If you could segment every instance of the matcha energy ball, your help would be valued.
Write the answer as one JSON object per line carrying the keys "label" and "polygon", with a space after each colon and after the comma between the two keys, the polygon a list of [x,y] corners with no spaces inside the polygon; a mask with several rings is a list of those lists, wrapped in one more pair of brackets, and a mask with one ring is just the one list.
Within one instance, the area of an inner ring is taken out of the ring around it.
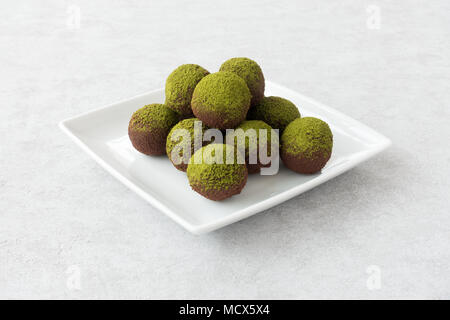
{"label": "matcha energy ball", "polygon": [[128,126],[128,134],[131,141],[136,150],[147,155],[161,155],[166,153],[166,139],[170,130],[179,120],[179,114],[162,104],[151,104],[145,106],[133,113]]}
{"label": "matcha energy ball", "polygon": [[[195,149],[196,145],[196,138],[200,149],[205,143],[203,140],[203,132],[208,129],[198,118],[189,118],[181,121],[172,128],[167,137],[166,150],[167,155],[176,168],[181,171],[186,171],[190,158],[197,150]],[[196,121],[198,130],[194,132]],[[184,136],[185,130],[188,132],[188,137]],[[190,150],[190,152],[185,154],[184,150]],[[175,148],[178,150],[174,152],[174,155],[171,154]]]}
{"label": "matcha energy ball", "polygon": [[254,61],[250,59],[243,57],[233,58],[226,61],[220,66],[220,71],[227,71],[232,72],[244,79],[251,93],[252,97],[251,102],[251,106],[257,105],[261,100],[264,96],[265,82],[263,74],[261,69],[259,65]]}
{"label": "matcha energy ball", "polygon": [[175,69],[167,78],[165,88],[165,94],[166,98],[165,103],[168,107],[181,114],[185,118],[192,116],[191,102],[193,91],[200,80],[210,73],[200,66],[195,64],[184,64]]}
{"label": "matcha energy ball", "polygon": [[[260,157],[260,151],[269,158],[271,155],[271,144],[272,128],[264,122],[259,120],[247,120],[237,127],[234,135],[233,133],[235,146],[239,149],[242,146],[238,146],[238,144],[245,142],[245,160],[249,174],[260,172],[260,168],[270,166],[270,163],[262,164]],[[276,147],[274,144],[274,148],[279,148],[278,134],[276,138]],[[253,134],[249,134],[249,130],[254,130]],[[266,131],[264,134],[262,130]]]}
{"label": "matcha energy ball", "polygon": [[260,103],[249,111],[247,118],[253,120],[261,120],[265,122],[275,129],[279,129],[281,133],[285,128],[288,124],[297,118],[300,118],[300,113],[296,106],[290,101],[286,99],[279,97],[272,96],[268,97],[264,97]]}
{"label": "matcha energy ball", "polygon": [[333,135],[327,123],[319,119],[313,117],[297,118],[287,126],[282,135],[281,140],[281,157],[286,166],[292,170],[300,173],[311,174],[320,171],[325,165],[331,156],[333,144]]}
{"label": "matcha energy ball", "polygon": [[[246,183],[248,175],[246,165],[237,163],[235,148],[229,145],[212,143],[198,150],[191,158],[187,170],[187,176],[192,189],[208,199],[217,201],[226,199],[234,195],[239,194],[244,187]],[[222,161],[217,160],[218,153],[222,153],[221,157]],[[232,161],[227,161],[228,157]]]}
{"label": "matcha energy ball", "polygon": [[250,104],[251,94],[245,82],[242,78],[231,72],[222,71],[208,75],[201,80],[194,90],[191,104],[194,115],[201,120],[208,126],[213,128],[224,129],[233,128],[239,125],[246,117]]}

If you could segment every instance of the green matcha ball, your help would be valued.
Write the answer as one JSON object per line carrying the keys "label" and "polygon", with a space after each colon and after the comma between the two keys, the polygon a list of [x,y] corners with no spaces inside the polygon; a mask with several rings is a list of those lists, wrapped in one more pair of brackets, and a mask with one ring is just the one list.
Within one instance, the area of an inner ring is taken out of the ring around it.
{"label": "green matcha ball", "polygon": [[244,80],[235,74],[230,72],[216,72],[205,77],[199,82],[194,91],[191,104],[194,115],[201,120],[208,126],[213,128],[224,129],[233,128],[239,125],[246,117],[250,104],[251,94]]}
{"label": "green matcha ball", "polygon": [[162,104],[151,104],[145,106],[133,113],[128,126],[128,134],[134,148],[140,152],[149,155],[160,155],[165,154],[166,148],[166,142],[167,136],[172,127],[179,121],[179,114]]}
{"label": "green matcha ball", "polygon": [[253,120],[261,120],[265,122],[275,129],[279,129],[281,133],[290,122],[301,116],[299,111],[295,105],[290,101],[286,99],[279,97],[272,96],[268,97],[264,97],[260,103],[249,111],[247,118]]}
{"label": "green matcha ball", "polygon": [[229,145],[212,143],[198,150],[191,158],[187,170],[187,175],[190,185],[194,191],[211,200],[220,201],[240,193],[247,181],[248,173],[245,163],[240,164],[237,160],[235,147]]}
{"label": "green matcha ball", "polygon": [[286,166],[292,170],[300,173],[311,174],[320,171],[325,165],[331,156],[333,144],[333,135],[327,123],[319,119],[313,117],[297,118],[287,126],[282,135],[281,140],[281,157]]}
{"label": "green matcha ball", "polygon": [[[234,133],[230,134],[232,140],[234,136],[234,143],[238,151],[245,147],[245,159],[248,171],[251,174],[260,172],[260,167],[269,167],[271,163],[262,163],[260,156],[261,152],[268,157],[270,157],[272,152],[272,128],[264,122],[259,120],[247,120],[236,128]],[[273,146],[278,152],[279,144],[279,139],[277,133],[273,132],[276,136],[274,140],[277,144]],[[243,143],[246,145],[241,146]]]}
{"label": "green matcha ball", "polygon": [[165,94],[166,98],[165,103],[168,107],[181,114],[183,118],[191,117],[192,115],[191,102],[193,91],[200,80],[210,73],[200,66],[195,64],[184,64],[175,69],[167,78],[165,88]]}
{"label": "green matcha ball", "polygon": [[233,58],[226,61],[220,66],[220,71],[227,71],[232,72],[244,79],[251,93],[252,97],[251,102],[251,106],[254,106],[258,104],[264,96],[265,82],[263,74],[261,69],[259,65],[254,61],[248,58],[242,57],[237,58]]}
{"label": "green matcha ball", "polygon": [[[208,128],[197,118],[189,118],[181,121],[172,128],[167,137],[166,150],[167,155],[176,168],[181,171],[186,171],[190,159],[193,154],[204,145],[208,143],[203,141],[203,134]],[[197,143],[199,148],[195,149],[195,148]]]}

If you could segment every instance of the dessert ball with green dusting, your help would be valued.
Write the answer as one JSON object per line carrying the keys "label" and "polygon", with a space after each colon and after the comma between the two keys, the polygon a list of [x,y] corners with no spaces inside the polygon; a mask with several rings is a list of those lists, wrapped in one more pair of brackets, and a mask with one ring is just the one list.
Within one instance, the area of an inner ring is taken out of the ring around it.
{"label": "dessert ball with green dusting", "polygon": [[244,79],[251,93],[252,97],[251,102],[251,106],[257,105],[261,100],[264,97],[265,81],[262,71],[259,65],[254,61],[248,58],[242,57],[232,58],[224,62],[220,67],[220,71],[227,71],[232,72]]}
{"label": "dessert ball with green dusting", "polygon": [[240,164],[237,160],[235,147],[229,145],[212,143],[198,150],[191,158],[187,170],[187,176],[192,189],[208,199],[217,201],[226,199],[234,195],[239,194],[244,187],[246,183],[248,175],[247,168],[245,163]]}
{"label": "dessert ball with green dusting", "polygon": [[160,155],[165,154],[166,148],[166,142],[167,136],[170,130],[179,120],[179,114],[162,104],[151,104],[145,106],[133,113],[128,126],[128,134],[134,148],[140,152],[149,155]]}
{"label": "dessert ball with green dusting", "polygon": [[290,101],[286,99],[279,97],[271,96],[269,97],[264,97],[258,105],[251,108],[247,116],[248,119],[255,120],[261,120],[265,122],[275,129],[279,129],[281,133],[290,122],[301,116],[299,111],[297,107]]}
{"label": "dessert ball with green dusting", "polygon": [[192,116],[191,102],[193,91],[200,80],[210,73],[207,70],[196,64],[184,64],[175,69],[167,78],[165,88],[165,94],[166,98],[165,103],[168,107],[181,114],[185,118]]}
{"label": "dessert ball with green dusting", "polygon": [[222,71],[205,76],[199,83],[194,90],[191,104],[194,115],[201,120],[208,126],[213,128],[224,129],[233,128],[239,125],[246,117],[250,104],[251,94],[244,80],[235,74],[230,72],[222,72]]}
{"label": "dessert ball with green dusting", "polygon": [[319,119],[312,117],[306,117],[297,119],[290,123],[284,131],[281,137],[281,157],[285,165],[292,170],[300,173],[311,174],[320,171],[325,165],[331,156],[333,144],[333,135],[327,123]]}
{"label": "dessert ball with green dusting", "polygon": [[203,142],[203,132],[208,129],[198,118],[189,118],[181,121],[172,128],[167,137],[166,148],[166,152],[169,159],[176,168],[181,171],[186,171],[191,156],[199,149],[208,142]]}
{"label": "dessert ball with green dusting", "polygon": [[[272,164],[265,159],[261,158],[261,154],[266,157],[270,157],[272,154],[272,149],[276,150],[278,157],[279,141],[278,135],[274,130],[272,133],[272,128],[264,122],[259,120],[247,120],[237,127],[233,133],[229,133],[230,137],[234,142],[235,146],[239,150],[245,149],[245,160],[249,174],[260,172],[261,167],[268,167]],[[275,134],[275,139],[272,139],[273,134]],[[272,140],[273,140],[274,144],[272,144]]]}

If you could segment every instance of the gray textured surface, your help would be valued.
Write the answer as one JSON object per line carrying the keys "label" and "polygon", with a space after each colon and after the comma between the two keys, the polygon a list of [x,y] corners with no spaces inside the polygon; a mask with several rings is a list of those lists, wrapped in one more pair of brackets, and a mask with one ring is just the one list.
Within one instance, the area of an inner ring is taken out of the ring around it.
{"label": "gray textured surface", "polygon": [[[450,298],[450,235],[449,194],[450,44],[450,1],[253,1],[246,3],[213,4],[209,1],[176,3],[161,1],[15,1],[1,1],[0,9],[0,298]],[[375,128],[393,140],[393,146],[385,153],[324,185],[265,212],[205,236],[193,236],[139,198],[102,169],[57,129],[58,120],[162,86],[168,73],[179,64],[193,62],[215,71],[223,60],[234,56],[249,56],[260,62],[267,78],[332,106]],[[381,11],[380,29],[367,28],[368,5],[376,5]],[[380,269],[380,289],[366,285],[371,264]],[[81,23],[79,28],[69,18],[81,9]]]}

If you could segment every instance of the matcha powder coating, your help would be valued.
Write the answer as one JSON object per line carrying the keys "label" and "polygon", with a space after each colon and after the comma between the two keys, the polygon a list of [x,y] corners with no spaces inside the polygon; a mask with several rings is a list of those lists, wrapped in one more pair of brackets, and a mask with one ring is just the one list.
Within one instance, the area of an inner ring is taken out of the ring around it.
{"label": "matcha powder coating", "polygon": [[179,120],[179,114],[162,104],[151,104],[145,106],[133,113],[128,125],[128,135],[134,147],[141,152],[148,155],[160,155],[165,154],[165,147],[167,135],[171,129]]}
{"label": "matcha powder coating", "polygon": [[162,104],[151,104],[143,107],[135,112],[132,117],[129,124],[134,130],[139,131],[150,131],[154,129],[159,129],[170,130],[179,120],[179,115],[175,112]]}
{"label": "matcha powder coating", "polygon": [[235,74],[230,72],[216,72],[205,77],[199,82],[194,91],[191,105],[194,115],[205,123],[207,126],[220,129],[224,129],[233,128],[240,124],[246,117],[250,104],[251,94],[244,80]]}
{"label": "matcha powder coating", "polygon": [[184,64],[175,69],[169,76],[166,81],[165,92],[166,99],[165,104],[175,111],[181,114],[184,118],[192,116],[191,102],[193,91],[200,80],[210,73],[207,70],[196,64]]}
{"label": "matcha powder coating", "polygon": [[[242,129],[242,132],[237,130],[234,134],[234,144],[237,145],[238,141],[245,140],[245,157],[249,174],[250,173],[255,173],[259,172],[261,167],[268,166],[271,164],[262,165],[261,163],[259,153],[262,152],[268,156],[271,156],[272,132],[272,128],[264,122],[259,120],[246,120],[235,129]],[[255,136],[246,135],[247,130],[255,130]],[[275,148],[279,149],[278,140],[278,135],[277,135]],[[256,158],[256,163],[250,163],[250,157],[254,161]],[[261,130],[265,130],[265,134],[262,134]],[[274,131],[273,134],[276,134]]]}
{"label": "matcha powder coating", "polygon": [[[245,164],[236,163],[235,148],[231,146],[223,144],[209,144],[196,152],[191,158],[190,162],[187,169],[187,174],[191,187],[196,191],[207,198],[213,200],[222,200],[240,193],[246,183],[248,175],[247,169]],[[213,163],[216,152],[223,152],[223,163]],[[227,157],[234,157],[234,163],[226,163]],[[200,163],[196,163],[195,159],[201,159]]]}
{"label": "matcha powder coating", "polygon": [[[202,141],[204,131],[208,129],[199,119],[195,118],[189,118],[181,121],[173,127],[167,137],[166,147],[166,151],[167,155],[176,168],[181,171],[186,171],[189,160],[196,150],[194,150],[195,146],[195,139],[199,139],[202,143],[200,147],[207,143]],[[178,129],[183,129],[189,131],[190,141],[184,141],[182,136],[174,141],[172,135],[176,133]],[[172,153],[176,147],[178,150],[178,159],[172,159]],[[183,147],[188,150],[188,145],[190,148],[190,154],[183,154]],[[199,128],[198,132],[195,132],[195,123],[198,122]]]}
{"label": "matcha powder coating", "polygon": [[300,113],[296,106],[290,101],[286,99],[279,97],[271,96],[269,97],[264,97],[260,103],[249,111],[247,118],[253,120],[261,120],[265,122],[275,129],[279,129],[281,133],[288,124],[297,118],[300,118]]}
{"label": "matcha powder coating", "polygon": [[253,106],[259,103],[264,96],[265,84],[265,80],[261,69],[259,65],[254,61],[248,58],[242,57],[237,58],[233,58],[226,61],[220,66],[220,71],[227,71],[235,73],[245,81],[252,95],[251,104]]}
{"label": "matcha powder coating", "polygon": [[282,144],[284,147],[286,152],[293,155],[301,154],[307,157],[311,157],[318,152],[323,152],[326,156],[330,156],[333,144],[333,135],[327,123],[319,119],[311,117],[304,117],[293,122],[287,127],[282,136]]}
{"label": "matcha powder coating", "polygon": [[333,145],[333,135],[327,123],[319,119],[312,117],[306,117],[297,119],[290,123],[283,132],[281,139],[281,157],[286,166],[296,172],[310,174],[320,171],[325,165],[331,156]]}

